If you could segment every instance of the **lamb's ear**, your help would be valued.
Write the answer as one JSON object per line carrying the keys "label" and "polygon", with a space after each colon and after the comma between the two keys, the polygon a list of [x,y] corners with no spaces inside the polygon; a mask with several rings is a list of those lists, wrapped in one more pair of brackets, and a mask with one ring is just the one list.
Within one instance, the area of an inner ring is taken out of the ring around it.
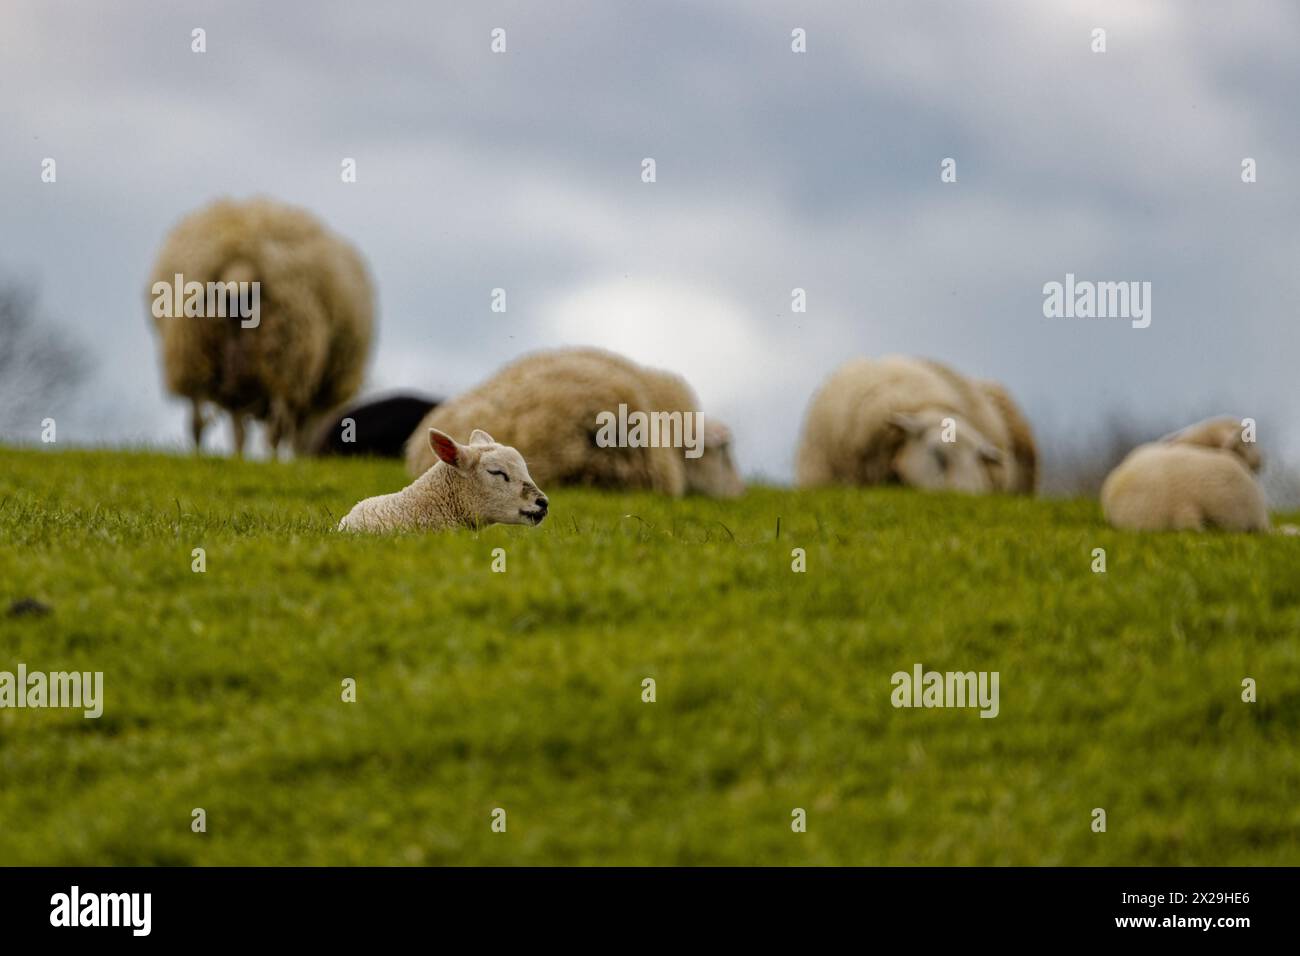
{"label": "lamb's ear", "polygon": [[479,429],[474,429],[470,437],[470,445],[481,445],[496,444],[495,440],[486,431]]}
{"label": "lamb's ear", "polygon": [[1001,450],[995,446],[986,442],[980,442],[978,449],[978,454],[983,461],[991,463],[1001,463],[1003,460],[1003,454]]}
{"label": "lamb's ear", "polygon": [[899,428],[906,434],[913,437],[924,432],[925,428],[924,422],[919,417],[909,413],[901,412],[895,412],[890,414],[887,420],[889,424],[893,425]]}
{"label": "lamb's ear", "polygon": [[465,459],[465,448],[448,435],[432,427],[429,430],[429,445],[441,461],[453,467],[462,467]]}

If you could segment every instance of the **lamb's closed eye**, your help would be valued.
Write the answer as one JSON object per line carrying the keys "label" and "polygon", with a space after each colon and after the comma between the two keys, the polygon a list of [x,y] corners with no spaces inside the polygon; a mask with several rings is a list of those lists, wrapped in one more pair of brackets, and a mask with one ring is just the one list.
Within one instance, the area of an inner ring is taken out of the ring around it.
{"label": "lamb's closed eye", "polygon": [[488,469],[486,473],[499,476],[509,484],[510,478],[506,472],[496,469]]}

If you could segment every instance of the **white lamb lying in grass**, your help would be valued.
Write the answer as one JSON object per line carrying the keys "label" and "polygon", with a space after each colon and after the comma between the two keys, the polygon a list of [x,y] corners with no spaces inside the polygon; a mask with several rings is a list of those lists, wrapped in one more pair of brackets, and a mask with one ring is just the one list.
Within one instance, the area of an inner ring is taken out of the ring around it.
{"label": "white lamb lying in grass", "polygon": [[483,430],[473,430],[469,445],[462,445],[443,432],[429,428],[429,444],[439,461],[399,492],[368,498],[355,505],[339,523],[340,531],[381,532],[403,530],[442,530],[457,527],[479,527],[495,523],[537,525],[546,517],[549,501],[532,480],[524,460],[516,449],[499,444]]}
{"label": "white lamb lying in grass", "polygon": [[[1236,453],[1195,444],[1164,441],[1139,446],[1107,477],[1101,492],[1101,503],[1107,520],[1117,528],[1132,530],[1196,530],[1213,529],[1242,532],[1270,532],[1270,521],[1262,491],[1245,461]],[[1282,533],[1292,533],[1288,528],[1281,528]]]}

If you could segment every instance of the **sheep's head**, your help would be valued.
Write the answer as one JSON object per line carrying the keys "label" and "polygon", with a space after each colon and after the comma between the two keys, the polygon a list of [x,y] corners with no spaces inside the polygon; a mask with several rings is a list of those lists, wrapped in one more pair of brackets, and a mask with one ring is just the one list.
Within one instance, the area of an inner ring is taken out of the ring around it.
{"label": "sheep's head", "polygon": [[963,419],[945,411],[932,409],[913,413],[896,413],[889,418],[889,423],[902,431],[903,441],[892,461],[893,472],[903,484],[928,490],[947,490],[971,493],[987,493],[1000,488],[1001,451]]}
{"label": "sheep's head", "polygon": [[1205,420],[1165,436],[1161,441],[1169,443],[1202,445],[1206,447],[1223,449],[1239,456],[1251,471],[1258,473],[1262,465],[1262,456],[1255,441],[1246,442],[1242,421],[1227,415]]}
{"label": "sheep's head", "polygon": [[488,433],[477,429],[472,432],[469,445],[462,445],[438,429],[429,428],[429,444],[439,460],[446,464],[454,480],[464,482],[465,495],[476,519],[483,524],[497,523],[538,525],[546,517],[549,501],[532,480],[523,457],[515,448],[499,444]]}
{"label": "sheep's head", "polygon": [[719,498],[730,498],[738,496],[744,492],[744,483],[735,465],[731,450],[732,438],[730,431],[724,424],[705,416],[703,430],[703,450],[699,458],[685,458],[685,478],[688,492]]}

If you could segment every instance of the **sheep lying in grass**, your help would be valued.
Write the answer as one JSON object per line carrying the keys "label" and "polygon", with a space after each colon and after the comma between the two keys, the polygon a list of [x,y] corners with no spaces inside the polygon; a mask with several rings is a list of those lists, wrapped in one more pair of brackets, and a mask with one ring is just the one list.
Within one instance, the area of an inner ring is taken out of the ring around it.
{"label": "sheep lying in grass", "polygon": [[438,406],[422,422],[407,444],[407,466],[411,474],[420,474],[435,461],[422,438],[423,429],[431,426],[454,436],[463,436],[473,427],[484,426],[521,451],[540,482],[655,491],[677,497],[689,491],[718,496],[731,496],[744,488],[730,456],[730,434],[720,423],[704,421],[702,457],[692,460],[681,447],[599,447],[599,415],[617,413],[621,404],[631,412],[678,414],[678,421],[686,425],[686,414],[698,409],[694,394],[680,377],[646,368],[613,353],[591,348],[571,348],[534,353],[516,360],[473,389]]}
{"label": "sheep lying in grass", "polygon": [[[297,450],[311,437],[310,422],[354,396],[360,386],[372,339],[374,296],[365,268],[356,251],[304,210],[260,198],[244,202],[220,200],[183,218],[168,234],[151,273],[149,296],[155,329],[159,336],[166,389],[191,402],[191,432],[196,448],[201,444],[209,403],[225,410],[233,419],[235,452],[242,453],[249,419],[266,421],[271,448],[277,452],[283,442]],[[201,309],[189,294],[162,296],[162,289],[178,284],[199,283],[205,291]],[[259,314],[250,322],[237,308],[236,296],[256,288]]]}
{"label": "sheep lying in grass", "polygon": [[550,503],[531,478],[525,461],[516,449],[497,443],[488,433],[475,428],[467,445],[462,445],[443,432],[429,428],[427,441],[439,461],[400,492],[368,498],[356,504],[338,524],[341,531],[385,532],[403,530],[443,530],[456,527],[479,527],[496,523],[538,525],[546,516]]}
{"label": "sheep lying in grass", "polygon": [[1003,413],[986,392],[950,368],[930,360],[891,356],[881,359],[855,359],[835,371],[810,402],[796,459],[796,482],[801,486],[901,483],[919,488],[983,493],[1015,489],[1020,480],[1008,460],[1014,444]]}
{"label": "sheep lying in grass", "polygon": [[1258,473],[1262,465],[1262,457],[1252,436],[1247,442],[1245,424],[1240,420],[1224,416],[1204,420],[1163,437],[1160,441],[1172,443],[1189,444],[1230,451],[1239,456],[1252,471]]}
{"label": "sheep lying in grass", "polygon": [[1101,501],[1105,517],[1114,527],[1130,530],[1195,530],[1214,529],[1243,532],[1269,532],[1270,522],[1262,490],[1244,461],[1231,451],[1193,444],[1162,441],[1139,446],[1113,470],[1102,486]]}

